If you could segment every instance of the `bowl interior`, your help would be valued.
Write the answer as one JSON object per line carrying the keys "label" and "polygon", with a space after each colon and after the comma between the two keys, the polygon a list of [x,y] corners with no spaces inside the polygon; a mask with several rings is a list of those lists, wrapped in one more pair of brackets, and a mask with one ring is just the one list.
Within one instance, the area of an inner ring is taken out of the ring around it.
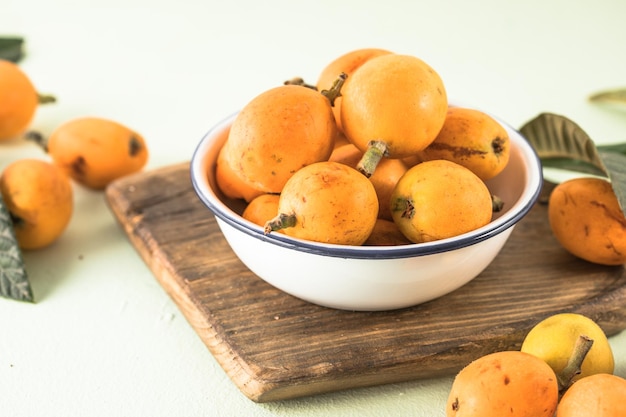
{"label": "bowl interior", "polygon": [[276,233],[266,235],[261,227],[244,219],[241,215],[245,206],[245,202],[226,198],[216,185],[214,171],[218,153],[228,136],[229,129],[237,113],[224,119],[203,136],[191,160],[191,177],[194,188],[199,197],[214,214],[226,223],[242,232],[272,244],[326,256],[360,258],[376,258],[387,259],[419,256],[448,251],[477,243],[508,229],[520,220],[532,207],[539,195],[542,181],[541,165],[536,154],[528,142],[515,130],[500,120],[496,118],[508,131],[511,141],[510,161],[501,173],[486,183],[491,192],[501,198],[504,203],[503,210],[496,214],[488,225],[467,233],[451,238],[431,242],[398,246],[350,246],[327,244],[302,240]]}

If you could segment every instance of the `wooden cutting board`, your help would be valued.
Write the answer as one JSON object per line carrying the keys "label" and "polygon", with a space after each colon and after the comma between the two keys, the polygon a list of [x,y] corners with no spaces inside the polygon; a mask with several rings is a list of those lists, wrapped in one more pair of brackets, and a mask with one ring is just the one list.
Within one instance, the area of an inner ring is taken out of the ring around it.
{"label": "wooden cutting board", "polygon": [[189,177],[189,163],[175,165],[127,177],[113,183],[106,190],[107,202],[134,246],[235,385],[251,400],[259,402],[281,400],[333,391],[454,374],[473,359],[494,351],[519,348],[526,333],[537,322],[548,315],[566,311],[582,313],[596,320],[609,336],[626,328],[626,270],[622,267],[604,267],[578,260],[564,251],[552,237],[547,220],[545,198],[518,224],[504,248],[492,264],[477,278],[451,294],[415,307],[385,312],[350,312],[321,307],[299,300],[272,287],[253,274],[237,259],[220,232],[212,215],[195,196]]}

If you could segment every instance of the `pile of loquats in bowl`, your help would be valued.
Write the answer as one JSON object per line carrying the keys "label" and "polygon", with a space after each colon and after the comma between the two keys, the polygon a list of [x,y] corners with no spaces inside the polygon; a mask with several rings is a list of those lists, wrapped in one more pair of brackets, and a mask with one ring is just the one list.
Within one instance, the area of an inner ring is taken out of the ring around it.
{"label": "pile of loquats in bowl", "polygon": [[215,174],[218,187],[229,198],[246,200],[247,204],[243,217],[263,227],[266,233],[279,232],[300,239],[342,245],[396,245],[427,242],[456,236],[486,225],[503,205],[499,197],[490,193],[485,181],[498,175],[508,164],[510,149],[509,135],[503,126],[487,113],[474,109],[449,105],[446,90],[440,76],[424,61],[414,56],[393,53],[378,48],[351,51],[330,63],[322,72],[315,86],[308,85],[301,79],[290,80],[253,98],[237,115],[218,157]]}
{"label": "pile of loquats in bowl", "polygon": [[253,273],[286,293],[322,306],[351,310],[387,310],[411,306],[445,295],[473,279],[493,261],[516,225],[530,210],[540,194],[542,181],[541,164],[531,145],[514,129],[490,113],[450,102],[442,79],[430,65],[416,56],[367,47],[346,53],[326,65],[314,86],[297,77],[261,92],[238,111],[211,128],[201,140],[192,157],[190,173],[195,193],[214,215],[221,231],[236,255]]}

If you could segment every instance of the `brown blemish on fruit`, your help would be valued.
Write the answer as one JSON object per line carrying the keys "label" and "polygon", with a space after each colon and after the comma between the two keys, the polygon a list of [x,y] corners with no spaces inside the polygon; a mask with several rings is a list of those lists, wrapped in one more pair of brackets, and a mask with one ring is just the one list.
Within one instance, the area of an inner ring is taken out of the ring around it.
{"label": "brown blemish on fruit", "polygon": [[129,155],[132,157],[136,156],[141,152],[142,148],[142,144],[140,140],[135,136],[134,135],[130,137],[129,142]]}
{"label": "brown blemish on fruit", "polygon": [[606,245],[606,248],[610,250],[618,256],[620,257],[623,256],[622,252],[614,245],[612,241],[608,241],[610,242]]}
{"label": "brown blemish on fruit", "polygon": [[86,161],[83,156],[78,156],[71,164],[70,166],[72,171],[79,177],[84,177],[86,174],[86,165],[87,167]]}
{"label": "brown blemish on fruit", "polygon": [[455,158],[467,158],[476,155],[483,155],[487,154],[487,152],[467,147],[452,146],[448,144],[444,143],[437,142],[433,142],[430,146],[431,150],[443,151],[447,151],[451,153]]}
{"label": "brown blemish on fruit", "polygon": [[506,139],[500,137],[496,137],[492,142],[492,148],[495,154],[497,155],[501,154],[504,150],[505,149]]}
{"label": "brown blemish on fruit", "polygon": [[14,227],[18,228],[24,226],[25,222],[22,218],[14,214],[13,212],[9,211],[9,215],[12,223]]}
{"label": "brown blemish on fruit", "polygon": [[614,220],[620,224],[623,228],[626,228],[626,219],[622,217],[616,216],[614,214],[606,205],[598,201],[593,200],[589,202],[591,205],[599,208],[603,211],[606,216]]}
{"label": "brown blemish on fruit", "polygon": [[459,409],[459,400],[457,396],[453,402],[452,401],[451,407],[453,411],[458,411]]}

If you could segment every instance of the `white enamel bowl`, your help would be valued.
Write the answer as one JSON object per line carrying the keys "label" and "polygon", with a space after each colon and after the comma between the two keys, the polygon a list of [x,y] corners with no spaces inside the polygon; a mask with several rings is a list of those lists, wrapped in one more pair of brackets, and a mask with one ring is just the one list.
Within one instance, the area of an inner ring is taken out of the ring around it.
{"label": "white enamel bowl", "polygon": [[[516,223],[526,215],[538,198],[542,183],[542,171],[538,157],[530,145],[518,132],[501,122],[510,135],[511,145],[510,160],[505,170],[487,184],[491,191],[504,201],[504,209],[486,226],[456,237],[427,243],[398,246],[349,246],[325,244],[295,239],[279,233],[264,234],[263,229],[241,217],[242,204],[224,198],[216,186],[214,172],[216,158],[236,113],[216,125],[202,138],[192,157],[190,172],[194,189],[201,200],[215,217],[218,225],[233,251],[246,266],[259,277],[282,291],[309,302],[331,308],[361,311],[389,310],[413,306],[439,297],[458,289],[481,273],[495,258],[509,237]],[[207,256],[211,256],[211,248],[206,247]]]}

